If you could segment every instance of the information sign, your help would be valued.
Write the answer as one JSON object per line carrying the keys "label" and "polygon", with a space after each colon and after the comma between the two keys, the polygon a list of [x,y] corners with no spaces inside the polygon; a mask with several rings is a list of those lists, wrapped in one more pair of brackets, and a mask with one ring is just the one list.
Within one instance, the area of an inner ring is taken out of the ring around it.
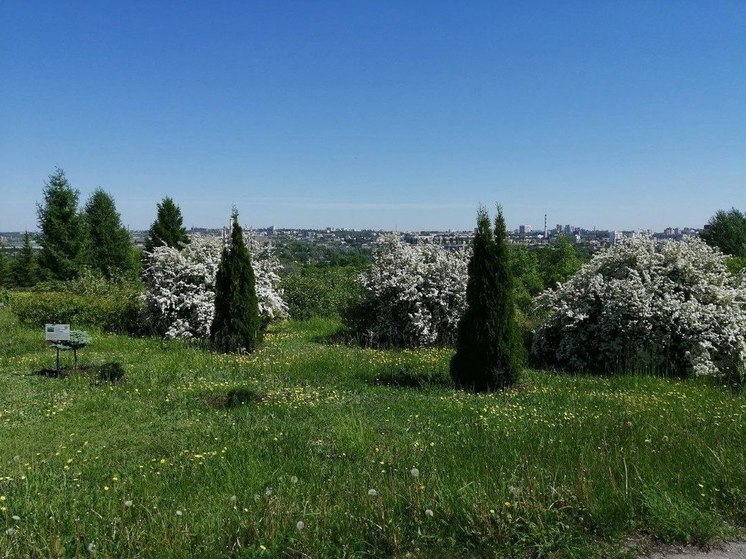
{"label": "information sign", "polygon": [[46,324],[45,329],[46,341],[50,342],[69,341],[70,339],[70,324]]}

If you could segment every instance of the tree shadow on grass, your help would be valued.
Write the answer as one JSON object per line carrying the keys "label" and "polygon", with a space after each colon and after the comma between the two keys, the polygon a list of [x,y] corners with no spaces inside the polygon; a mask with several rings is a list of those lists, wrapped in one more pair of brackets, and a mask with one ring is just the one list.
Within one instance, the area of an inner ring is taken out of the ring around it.
{"label": "tree shadow on grass", "polygon": [[260,403],[265,399],[262,395],[252,390],[243,388],[234,388],[223,394],[210,394],[203,396],[202,400],[208,405],[216,409],[231,409],[251,404],[256,404]]}
{"label": "tree shadow on grass", "polygon": [[88,374],[97,371],[98,367],[91,365],[82,365],[75,368],[66,366],[59,369],[51,368],[46,368],[31,372],[30,374],[36,376],[40,376],[48,378],[66,378],[72,374]]}
{"label": "tree shadow on grass", "polygon": [[46,368],[31,372],[31,375],[49,378],[65,379],[73,375],[94,377],[94,382],[98,385],[118,383],[125,381],[125,371],[123,366],[117,362],[108,362],[101,365],[81,365],[76,368],[67,366],[59,369],[51,368]]}
{"label": "tree shadow on grass", "polygon": [[362,380],[369,385],[419,389],[434,388],[453,388],[454,386],[450,377],[447,373],[432,371],[417,371],[407,367],[400,367],[394,369],[383,371],[379,371],[376,375],[366,374],[362,375]]}

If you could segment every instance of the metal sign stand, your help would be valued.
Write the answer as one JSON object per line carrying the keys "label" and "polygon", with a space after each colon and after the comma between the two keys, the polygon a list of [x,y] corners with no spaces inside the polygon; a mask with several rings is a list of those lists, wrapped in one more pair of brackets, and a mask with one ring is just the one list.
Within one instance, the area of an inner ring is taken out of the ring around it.
{"label": "metal sign stand", "polygon": [[56,372],[59,376],[60,368],[60,353],[61,347],[60,342],[70,340],[70,324],[45,324],[45,338],[47,342],[51,342],[52,347],[56,348]]}

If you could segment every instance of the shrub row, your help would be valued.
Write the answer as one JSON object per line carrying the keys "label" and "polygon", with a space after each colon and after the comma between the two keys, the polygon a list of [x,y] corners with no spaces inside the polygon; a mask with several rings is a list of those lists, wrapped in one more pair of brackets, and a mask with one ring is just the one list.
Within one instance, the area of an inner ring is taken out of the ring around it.
{"label": "shrub row", "polygon": [[288,274],[282,278],[281,285],[288,308],[289,315],[294,319],[303,320],[315,317],[327,317],[342,316],[347,308],[362,297],[363,291],[361,286],[357,279],[362,270],[356,266],[313,266],[299,269]]}
{"label": "shrub row", "polygon": [[40,327],[47,323],[68,323],[77,326],[85,325],[97,327],[109,332],[139,334],[147,332],[143,311],[143,304],[136,293],[124,294],[120,296],[108,295],[81,295],[64,292],[13,292],[10,297],[9,307],[18,317],[21,322],[28,325]]}

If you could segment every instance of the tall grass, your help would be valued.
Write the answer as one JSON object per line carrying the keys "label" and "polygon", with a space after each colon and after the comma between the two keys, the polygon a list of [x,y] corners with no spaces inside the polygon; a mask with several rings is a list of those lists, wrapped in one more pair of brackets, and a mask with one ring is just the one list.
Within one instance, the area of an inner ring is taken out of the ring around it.
{"label": "tall grass", "polygon": [[20,326],[7,311],[0,309],[0,557],[90,556],[91,551],[105,557],[625,557],[634,554],[625,542],[630,535],[704,545],[746,525],[746,397],[702,383],[640,376],[601,378],[526,373],[521,386],[503,393],[475,395],[453,390],[448,377],[449,350],[384,351],[331,345],[324,341],[338,326],[332,319],[273,325],[261,350],[249,356],[222,356],[181,343],[94,333],[92,345],[80,354],[83,365],[121,361],[127,377],[119,383],[99,383],[84,374],[55,380],[31,374],[51,364],[54,354],[44,347],[42,329]]}

